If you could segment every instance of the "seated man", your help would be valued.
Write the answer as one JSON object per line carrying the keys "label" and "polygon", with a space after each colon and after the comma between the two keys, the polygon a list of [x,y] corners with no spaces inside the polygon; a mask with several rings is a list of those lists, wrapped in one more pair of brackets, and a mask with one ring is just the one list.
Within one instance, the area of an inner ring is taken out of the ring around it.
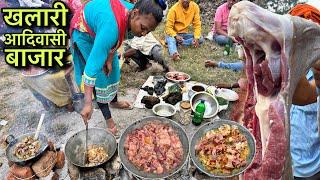
{"label": "seated man", "polygon": [[129,58],[131,58],[139,67],[139,71],[142,71],[146,69],[150,66],[149,60],[153,60],[158,63],[162,66],[165,72],[169,72],[169,68],[166,63],[162,54],[162,47],[161,45],[153,35],[150,31],[146,36],[138,37],[134,37],[133,39],[127,40],[124,44],[124,51],[125,51],[122,56],[125,60],[125,62],[129,63]]}
{"label": "seated man", "polygon": [[[203,42],[203,38],[201,35],[201,28],[200,11],[199,7],[195,2],[188,0],[180,0],[170,8],[167,16],[167,20],[165,28],[166,38],[166,42],[168,46],[169,54],[173,60],[177,60],[181,57],[177,50],[177,44],[183,45],[187,46],[192,45],[197,48],[199,44]],[[191,24],[193,25],[194,33],[189,35],[188,31],[189,27]]]}
{"label": "seated man", "polygon": [[[223,46],[229,43],[230,39],[228,36],[227,30],[228,28],[228,18],[230,11],[231,7],[236,3],[239,1],[237,0],[226,0],[228,1],[218,7],[215,14],[214,21],[214,25],[212,29],[213,35],[215,42],[222,46]],[[235,41],[233,38],[232,40],[235,42]]]}

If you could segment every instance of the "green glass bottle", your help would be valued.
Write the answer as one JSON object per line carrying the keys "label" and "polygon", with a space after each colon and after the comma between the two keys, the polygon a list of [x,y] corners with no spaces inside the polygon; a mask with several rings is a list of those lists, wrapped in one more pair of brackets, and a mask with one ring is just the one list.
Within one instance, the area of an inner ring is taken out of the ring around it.
{"label": "green glass bottle", "polygon": [[228,42],[225,46],[224,51],[224,55],[230,55],[233,45],[232,39],[230,37],[228,41]]}
{"label": "green glass bottle", "polygon": [[226,43],[223,54],[226,56],[229,55],[230,51],[230,46],[227,44]]}
{"label": "green glass bottle", "polygon": [[229,54],[231,54],[233,50],[234,46],[233,45],[233,41],[230,37],[228,42],[229,46]]}
{"label": "green glass bottle", "polygon": [[206,101],[202,100],[201,100],[196,107],[192,120],[192,122],[195,126],[199,126],[201,123],[202,122],[205,110],[205,104],[204,102]]}

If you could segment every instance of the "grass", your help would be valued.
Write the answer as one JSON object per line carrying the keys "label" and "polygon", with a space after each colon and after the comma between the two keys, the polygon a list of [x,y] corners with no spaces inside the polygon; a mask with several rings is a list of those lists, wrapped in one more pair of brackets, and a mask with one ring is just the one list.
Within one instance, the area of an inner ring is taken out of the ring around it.
{"label": "grass", "polygon": [[[169,65],[173,67],[177,71],[181,71],[190,74],[192,78],[192,80],[208,84],[213,85],[220,83],[233,83],[237,81],[241,73],[234,72],[230,70],[221,69],[217,68],[206,68],[204,65],[205,60],[209,59],[213,60],[218,61],[222,60],[226,62],[232,62],[237,61],[237,56],[235,52],[228,56],[223,56],[223,47],[220,47],[211,41],[207,40],[198,48],[188,47],[179,47],[178,49],[181,56],[181,61],[172,61],[169,56],[167,48],[164,48],[164,56]],[[160,71],[155,72],[147,70],[142,72],[137,72],[131,67],[133,66],[123,65],[122,70],[122,76],[120,84],[120,91],[122,91],[128,87],[132,87],[137,88],[142,85],[150,75],[165,75]],[[158,26],[158,27],[153,33],[155,37],[159,40],[164,38],[164,22]],[[204,38],[208,32],[210,28],[209,26],[205,26],[202,33]],[[212,47],[217,47],[217,50],[213,50]]]}

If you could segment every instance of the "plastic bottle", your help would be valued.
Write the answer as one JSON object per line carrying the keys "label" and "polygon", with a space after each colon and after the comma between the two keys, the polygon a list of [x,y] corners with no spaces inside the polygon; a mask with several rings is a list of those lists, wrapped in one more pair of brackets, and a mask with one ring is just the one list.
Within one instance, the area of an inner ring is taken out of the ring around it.
{"label": "plastic bottle", "polygon": [[201,123],[202,122],[205,110],[205,104],[204,102],[206,101],[202,100],[201,100],[199,104],[197,105],[192,119],[192,123],[196,126],[199,126]]}
{"label": "plastic bottle", "polygon": [[229,54],[230,54],[234,51],[233,47],[234,49],[233,41],[230,37],[228,42],[229,46]]}
{"label": "plastic bottle", "polygon": [[224,54],[225,55],[230,55],[231,52],[233,47],[233,42],[231,38],[229,38],[228,42],[225,46],[223,55]]}
{"label": "plastic bottle", "polygon": [[228,44],[226,44],[224,50],[223,54],[225,55],[225,56],[230,54],[230,45]]}

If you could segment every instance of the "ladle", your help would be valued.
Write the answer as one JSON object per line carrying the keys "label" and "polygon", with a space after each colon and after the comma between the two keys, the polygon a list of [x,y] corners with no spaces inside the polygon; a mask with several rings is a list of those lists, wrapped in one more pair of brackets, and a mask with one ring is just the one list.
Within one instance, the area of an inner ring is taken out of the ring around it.
{"label": "ladle", "polygon": [[42,125],[45,115],[46,114],[42,113],[39,121],[38,124],[35,135],[34,136],[34,140],[37,140],[39,135],[40,130],[42,126]]}

